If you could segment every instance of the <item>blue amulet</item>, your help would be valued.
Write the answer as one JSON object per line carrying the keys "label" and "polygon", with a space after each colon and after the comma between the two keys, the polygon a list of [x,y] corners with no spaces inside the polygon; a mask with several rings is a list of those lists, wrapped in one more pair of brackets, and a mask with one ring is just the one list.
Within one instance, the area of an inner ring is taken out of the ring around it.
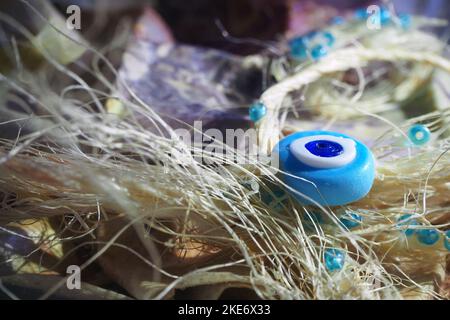
{"label": "blue amulet", "polygon": [[370,150],[362,143],[346,135],[334,132],[324,131],[307,131],[292,134],[281,140],[275,147],[272,153],[273,160],[281,171],[283,181],[289,186],[298,192],[293,195],[303,204],[307,205],[316,203],[326,206],[333,206],[344,205],[358,200],[366,196],[372,187],[375,175],[374,159]]}

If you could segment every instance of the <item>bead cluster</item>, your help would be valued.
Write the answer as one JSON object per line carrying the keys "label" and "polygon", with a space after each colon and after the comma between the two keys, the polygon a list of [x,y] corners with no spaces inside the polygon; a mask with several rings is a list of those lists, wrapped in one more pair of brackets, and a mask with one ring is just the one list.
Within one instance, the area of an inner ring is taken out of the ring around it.
{"label": "bead cluster", "polygon": [[296,37],[289,41],[290,55],[295,59],[300,60],[304,60],[310,57],[315,61],[319,60],[328,54],[329,49],[334,45],[335,41],[335,37],[331,32],[327,31],[319,31],[315,30],[308,33],[302,36]]}
{"label": "bead cluster", "polygon": [[358,214],[354,212],[348,212],[344,214],[340,219],[341,224],[348,229],[352,229],[357,227],[361,224],[362,220],[362,217]]}
{"label": "bead cluster", "polygon": [[[397,226],[402,227],[402,228],[406,227],[406,230],[403,231],[405,235],[409,237],[415,235],[417,240],[422,244],[431,246],[437,243],[440,238],[440,234],[438,230],[432,228],[430,229],[421,229],[417,230],[414,228],[408,228],[411,226],[418,226],[421,224],[417,220],[413,218],[413,215],[409,214],[405,214],[400,217],[397,222]],[[449,241],[448,239],[450,235],[450,231],[447,231],[444,238],[444,245],[447,250],[450,250]]]}

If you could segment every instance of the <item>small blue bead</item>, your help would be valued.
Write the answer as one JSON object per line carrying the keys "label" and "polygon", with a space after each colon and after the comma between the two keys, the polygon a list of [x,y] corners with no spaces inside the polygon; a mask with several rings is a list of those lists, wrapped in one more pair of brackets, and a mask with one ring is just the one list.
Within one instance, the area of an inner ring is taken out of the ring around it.
{"label": "small blue bead", "polygon": [[343,250],[336,249],[332,248],[334,249],[327,249],[324,254],[325,265],[327,269],[331,272],[333,272],[342,269],[344,265],[345,261],[345,254],[341,251]]}
{"label": "small blue bead", "polygon": [[348,229],[351,229],[359,226],[362,220],[361,216],[359,214],[355,213],[346,213],[345,215],[340,218],[341,223]]}
{"label": "small blue bead", "polygon": [[250,119],[251,121],[256,122],[263,118],[266,114],[267,110],[266,106],[262,103],[260,102],[256,102],[258,103],[255,103],[250,107],[249,112]]}
{"label": "small blue bead", "polygon": [[450,230],[449,230],[447,231],[446,232],[444,238],[444,245],[447,250],[450,251]]}
{"label": "small blue bead", "polygon": [[297,37],[289,41],[290,52],[291,56],[297,59],[306,59],[308,55],[307,40],[303,37]]}
{"label": "small blue bead", "polygon": [[409,129],[408,134],[410,140],[416,145],[422,145],[427,143],[430,139],[431,134],[429,129],[426,126],[417,124],[419,125],[414,125]]}
{"label": "small blue bead", "polygon": [[341,16],[336,16],[332,18],[329,23],[331,24],[329,25],[341,25],[345,23],[345,19]]}
{"label": "small blue bead", "polygon": [[433,229],[421,229],[416,232],[416,235],[419,242],[426,245],[432,245],[436,243],[439,239],[439,233],[437,230]]}
{"label": "small blue bead", "polygon": [[354,11],[354,17],[358,20],[366,20],[369,16],[369,15],[366,8],[361,8]]}
{"label": "small blue bead", "polygon": [[[415,226],[419,225],[419,224],[416,219],[409,219],[414,215],[408,214],[404,214],[406,215],[402,215],[398,220],[398,226]],[[404,232],[406,236],[410,236],[414,234],[416,230],[414,229],[406,229]]]}
{"label": "small blue bead", "polygon": [[402,28],[406,29],[410,28],[411,24],[411,16],[409,14],[401,13],[398,17],[400,21],[400,24]]}
{"label": "small blue bead", "polygon": [[381,8],[380,9],[380,21],[382,25],[384,25],[390,22],[391,16],[391,14],[388,8],[383,7]]}
{"label": "small blue bead", "polygon": [[328,51],[325,46],[321,45],[315,45],[311,50],[311,56],[314,60],[318,60],[327,55]]}
{"label": "small blue bead", "polygon": [[333,46],[335,42],[335,38],[333,34],[329,32],[323,32],[323,37],[326,39],[327,43],[328,46],[331,47]]}

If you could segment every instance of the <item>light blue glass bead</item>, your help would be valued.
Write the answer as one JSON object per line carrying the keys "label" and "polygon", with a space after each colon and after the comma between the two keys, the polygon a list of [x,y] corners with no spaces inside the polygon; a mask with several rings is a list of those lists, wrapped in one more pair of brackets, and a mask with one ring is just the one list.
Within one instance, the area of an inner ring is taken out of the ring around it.
{"label": "light blue glass bead", "polygon": [[450,251],[450,230],[447,230],[444,237],[444,245],[447,250]]}
{"label": "light blue glass bead", "polygon": [[384,25],[390,22],[391,16],[391,14],[389,9],[385,7],[381,7],[380,10],[380,21],[382,25]]}
{"label": "light blue glass bead", "polygon": [[410,28],[411,24],[411,16],[409,14],[401,13],[398,17],[400,21],[400,24],[402,28],[406,29]]}
{"label": "light blue glass bead", "polygon": [[327,49],[324,45],[319,45],[321,44],[314,46],[311,50],[311,56],[313,59],[314,60],[319,60],[328,54],[328,50]]}
{"label": "light blue glass bead", "polygon": [[[327,131],[306,131],[292,134],[279,141],[272,153],[275,163],[281,171],[280,176],[286,184],[303,195],[292,193],[297,200],[304,204],[312,204],[308,197],[321,205],[332,206],[344,205],[358,200],[367,195],[371,188],[375,177],[375,169],[373,156],[370,150],[362,143],[344,134]],[[343,148],[338,148],[332,143],[324,143],[323,139],[340,144]],[[316,143],[315,147],[308,146],[312,142]],[[296,152],[298,148],[302,149],[300,153]]]}
{"label": "light blue glass bead", "polygon": [[250,120],[254,122],[257,122],[265,116],[267,112],[267,108],[266,107],[263,103],[259,102],[255,102],[249,109],[249,112]]}
{"label": "light blue glass bead", "polygon": [[408,132],[408,136],[412,143],[416,145],[422,145],[427,143],[430,139],[431,134],[429,130],[426,126],[418,124],[417,125],[413,125],[409,130]]}
{"label": "light blue glass bead", "polygon": [[340,222],[348,229],[351,229],[357,227],[361,224],[362,219],[360,215],[356,213],[352,212],[350,212],[345,214],[340,218]]}
{"label": "light blue glass bead", "polygon": [[345,255],[343,251],[338,249],[333,248],[331,249],[326,249],[324,253],[324,259],[326,268],[331,272],[333,272],[342,269],[344,265],[345,261]]}
{"label": "light blue glass bead", "polygon": [[369,15],[366,8],[361,8],[354,11],[354,17],[358,20],[366,20],[369,16]]}
{"label": "light blue glass bead", "polygon": [[[398,220],[398,226],[415,226],[419,225],[418,221],[415,219],[409,219],[414,215],[408,214],[404,214],[406,215],[402,215]],[[409,229],[409,228],[404,231],[404,232],[406,236],[410,236],[414,234],[416,230],[414,229]]]}
{"label": "light blue glass bead", "polygon": [[333,46],[335,42],[335,38],[333,34],[331,32],[325,31],[327,32],[323,32],[323,36],[326,40],[328,46],[331,47]]}
{"label": "light blue glass bead", "polygon": [[290,53],[293,58],[298,59],[300,60],[305,59],[308,57],[308,53],[307,40],[303,37],[297,37],[289,41]]}
{"label": "light blue glass bead", "polygon": [[426,245],[432,245],[436,243],[439,239],[439,233],[437,230],[433,229],[421,229],[416,232],[416,235],[419,242]]}

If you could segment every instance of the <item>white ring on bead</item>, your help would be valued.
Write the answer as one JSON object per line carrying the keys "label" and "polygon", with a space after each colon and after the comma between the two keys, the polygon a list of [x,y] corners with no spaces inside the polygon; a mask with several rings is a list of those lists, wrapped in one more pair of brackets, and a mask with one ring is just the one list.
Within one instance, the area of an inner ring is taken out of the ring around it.
{"label": "white ring on bead", "polygon": [[[298,139],[291,143],[290,150],[297,160],[309,166],[316,168],[337,168],[346,165],[354,160],[356,156],[356,144],[354,140],[347,138],[328,135],[318,135],[314,136],[309,136]],[[322,157],[312,154],[305,146],[307,143],[316,140],[325,140],[335,142],[339,144],[343,147],[343,152],[337,156],[331,157]]]}

